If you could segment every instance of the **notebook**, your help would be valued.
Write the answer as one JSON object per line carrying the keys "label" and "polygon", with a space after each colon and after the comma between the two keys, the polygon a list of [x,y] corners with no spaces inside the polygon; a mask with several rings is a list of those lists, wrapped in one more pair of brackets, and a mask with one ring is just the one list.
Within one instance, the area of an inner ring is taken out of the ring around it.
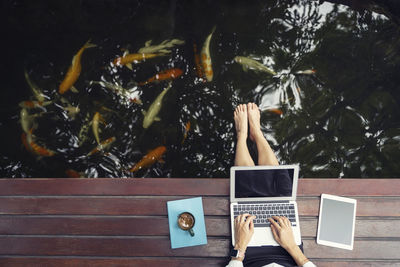
{"label": "notebook", "polygon": [[239,215],[245,213],[249,213],[258,217],[254,221],[254,233],[249,243],[249,246],[279,246],[273,236],[269,223],[268,218],[274,216],[283,216],[288,217],[291,222],[296,244],[301,245],[301,237],[297,205],[296,200],[297,188],[299,169],[298,165],[281,165],[277,166],[262,166],[240,167],[232,167],[230,173],[230,202],[232,241],[232,245],[235,246],[234,219]]}
{"label": "notebook", "polygon": [[[172,201],[167,201],[168,218],[170,234],[171,247],[172,249],[191,246],[202,245],[207,244],[207,240],[203,207],[201,197],[192,198]],[[194,235],[193,238],[188,231],[185,231],[179,228],[177,222],[178,216],[183,212],[190,212],[195,218],[195,223],[193,227]]]}

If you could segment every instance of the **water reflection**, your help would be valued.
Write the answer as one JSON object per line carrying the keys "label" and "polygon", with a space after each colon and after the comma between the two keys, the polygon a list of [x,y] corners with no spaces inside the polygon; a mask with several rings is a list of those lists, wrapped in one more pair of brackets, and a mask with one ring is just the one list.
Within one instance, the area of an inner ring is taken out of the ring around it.
{"label": "water reflection", "polygon": [[[255,101],[262,111],[262,129],[282,163],[300,163],[302,177],[397,177],[400,173],[399,165],[394,161],[399,155],[400,139],[398,74],[400,38],[394,12],[386,16],[368,11],[355,11],[346,6],[312,1],[273,1],[258,3],[203,3],[171,1],[161,5],[157,2],[126,1],[121,3],[81,1],[76,6],[65,3],[50,4],[47,0],[35,5],[28,2],[10,1],[4,4],[6,8],[10,54],[4,59],[11,64],[6,72],[0,129],[3,134],[3,152],[0,158],[1,177],[64,177],[69,174],[80,177],[228,177],[234,154],[233,110],[237,104]],[[75,85],[79,93],[67,92],[61,96],[57,91],[74,54],[90,37],[97,47],[89,49],[82,55],[82,70]],[[209,46],[213,75],[213,80],[207,83],[207,77],[200,77],[198,64],[203,44],[216,25]],[[161,107],[148,128],[143,128],[143,111],[151,112],[151,105],[172,80],[172,86],[160,103]],[[113,63],[119,57],[139,52],[146,48],[155,48],[145,53],[164,53],[148,59],[137,58],[131,62],[132,66]],[[166,152],[155,158],[151,165],[134,172],[129,171],[151,151],[160,146],[166,146]],[[157,73],[167,80],[141,84]],[[30,101],[36,108],[18,108],[20,101]],[[173,45],[156,49],[159,44],[170,44],[174,40],[183,40]],[[173,69],[182,70],[182,76],[164,72]],[[32,151],[32,141],[42,153]],[[51,151],[55,154],[47,157],[43,150]],[[93,119],[96,113],[101,114],[101,120]],[[22,88],[16,96],[14,88]]]}

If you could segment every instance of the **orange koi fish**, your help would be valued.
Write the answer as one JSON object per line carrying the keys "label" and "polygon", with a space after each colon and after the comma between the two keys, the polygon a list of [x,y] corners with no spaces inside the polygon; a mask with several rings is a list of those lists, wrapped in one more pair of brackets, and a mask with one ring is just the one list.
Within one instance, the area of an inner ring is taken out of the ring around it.
{"label": "orange koi fish", "polygon": [[150,59],[158,56],[162,56],[166,54],[159,54],[151,53],[147,54],[143,53],[139,54],[140,53],[134,53],[132,54],[127,54],[117,58],[113,61],[114,66],[115,65],[120,65],[124,66],[124,65],[130,69],[131,70],[133,69],[131,63],[136,62],[144,61],[146,59]]}
{"label": "orange koi fish", "polygon": [[173,68],[161,72],[154,76],[150,78],[147,81],[143,82],[137,84],[141,86],[155,81],[159,81],[176,79],[177,78],[183,74],[183,70],[182,70],[178,68]]}
{"label": "orange koi fish", "polygon": [[32,150],[28,143],[27,138],[27,136],[25,132],[24,131],[21,135],[21,139],[23,144],[27,151],[32,152]]}
{"label": "orange koi fish", "polygon": [[202,48],[201,55],[201,61],[203,69],[205,73],[205,76],[208,82],[212,81],[213,77],[212,63],[209,50],[210,42],[212,36],[214,32],[216,27],[214,26],[211,33],[209,34],[204,43]]}
{"label": "orange koi fish", "polygon": [[283,111],[279,109],[273,108],[265,110],[267,111],[278,115],[282,115],[283,113]]}
{"label": "orange koi fish", "polygon": [[54,156],[56,153],[53,151],[39,145],[34,142],[32,136],[33,129],[31,129],[28,134],[23,133],[22,138],[26,140],[25,142],[23,141],[25,147],[30,151],[40,156],[49,157]]}
{"label": "orange koi fish", "polygon": [[116,137],[111,137],[101,142],[100,144],[87,154],[87,156],[90,156],[100,151],[105,149],[111,145],[112,143],[116,141]]}
{"label": "orange koi fish", "polygon": [[166,147],[164,146],[160,146],[152,150],[147,154],[134,166],[128,171],[133,172],[135,172],[140,170],[144,168],[147,168],[154,164],[154,163],[158,161],[162,162],[162,158],[161,160],[162,155],[166,152]]}
{"label": "orange koi fish", "polygon": [[81,61],[82,53],[83,53],[85,49],[89,48],[96,47],[96,45],[89,42],[91,41],[89,39],[84,45],[77,53],[73,58],[72,60],[72,64],[68,70],[67,74],[62,82],[59,87],[59,94],[63,94],[71,88],[77,80],[78,79],[81,72],[82,67],[81,66]]}
{"label": "orange koi fish", "polygon": [[183,144],[187,137],[189,130],[190,132],[191,124],[189,120],[185,125],[185,130],[183,135],[183,139],[181,143],[182,144]]}
{"label": "orange koi fish", "polygon": [[198,78],[202,79],[204,78],[204,74],[201,63],[200,55],[198,54],[197,47],[196,43],[193,43],[194,58],[195,68],[196,73]]}
{"label": "orange koi fish", "polygon": [[19,103],[19,106],[23,108],[31,108],[29,109],[36,108],[43,108],[43,107],[51,104],[53,102],[49,101],[23,101]]}

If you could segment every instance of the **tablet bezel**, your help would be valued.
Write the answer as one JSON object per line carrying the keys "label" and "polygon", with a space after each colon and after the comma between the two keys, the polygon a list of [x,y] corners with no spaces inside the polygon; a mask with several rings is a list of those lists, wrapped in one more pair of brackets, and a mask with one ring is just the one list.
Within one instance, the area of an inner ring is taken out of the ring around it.
{"label": "tablet bezel", "polygon": [[[357,201],[358,200],[349,198],[341,197],[333,195],[325,194],[321,194],[321,199],[319,213],[318,223],[317,244],[323,245],[340,248],[349,250],[353,250],[354,242],[355,225],[356,217],[356,213]],[[351,245],[324,240],[320,239],[321,222],[321,218],[323,203],[325,199],[335,200],[337,201],[354,204],[353,205],[354,209],[353,210],[353,219],[352,234]]]}

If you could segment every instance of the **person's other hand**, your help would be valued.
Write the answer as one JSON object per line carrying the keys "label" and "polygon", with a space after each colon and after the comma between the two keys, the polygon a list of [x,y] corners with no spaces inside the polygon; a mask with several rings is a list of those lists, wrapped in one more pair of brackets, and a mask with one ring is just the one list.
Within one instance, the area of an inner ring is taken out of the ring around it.
{"label": "person's other hand", "polygon": [[247,248],[247,246],[254,232],[254,225],[253,220],[257,217],[246,213],[247,214],[242,214],[236,217],[234,221],[235,239],[235,249],[238,249],[244,252]]}
{"label": "person's other hand", "polygon": [[289,219],[286,217],[276,216],[272,216],[272,218],[267,219],[270,221],[271,225],[271,229],[274,237],[277,242],[286,250],[295,246],[297,246],[296,245],[293,233]]}

